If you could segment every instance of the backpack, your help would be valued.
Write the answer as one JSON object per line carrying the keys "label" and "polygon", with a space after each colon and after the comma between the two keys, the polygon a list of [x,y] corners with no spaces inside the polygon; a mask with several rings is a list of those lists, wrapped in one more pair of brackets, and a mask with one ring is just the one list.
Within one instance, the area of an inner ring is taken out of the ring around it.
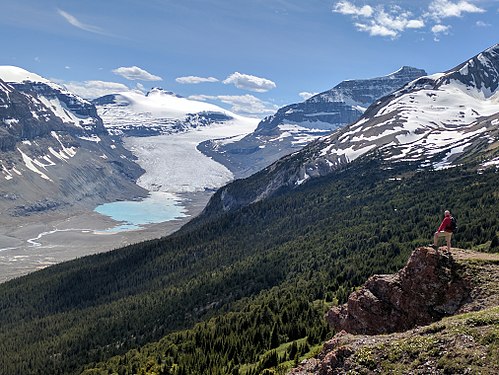
{"label": "backpack", "polygon": [[454,234],[455,233],[456,233],[458,228],[457,223],[457,219],[453,216],[451,216],[451,219],[450,228]]}

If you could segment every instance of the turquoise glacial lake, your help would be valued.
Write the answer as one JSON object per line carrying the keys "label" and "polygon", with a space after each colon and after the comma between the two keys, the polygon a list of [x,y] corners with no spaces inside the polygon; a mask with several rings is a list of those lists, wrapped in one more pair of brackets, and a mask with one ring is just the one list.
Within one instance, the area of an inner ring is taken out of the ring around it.
{"label": "turquoise glacial lake", "polygon": [[113,228],[108,229],[107,232],[115,232],[141,229],[144,225],[164,222],[186,217],[186,208],[181,204],[181,200],[174,195],[169,193],[159,192],[151,192],[149,196],[140,201],[122,201],[107,203],[101,205],[95,208],[95,212],[109,217],[116,221],[122,223]]}

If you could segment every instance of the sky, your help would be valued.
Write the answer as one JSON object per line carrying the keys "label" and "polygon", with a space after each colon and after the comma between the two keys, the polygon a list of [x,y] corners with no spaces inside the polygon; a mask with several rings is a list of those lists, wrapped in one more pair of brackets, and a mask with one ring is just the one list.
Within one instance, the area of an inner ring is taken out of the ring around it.
{"label": "sky", "polygon": [[499,0],[404,0],[394,1],[355,0],[32,0],[0,0],[0,65],[14,65],[48,78],[89,99],[112,93],[130,90],[146,91],[153,87],[159,87],[185,97],[211,102],[243,115],[262,118],[285,105],[302,101],[312,95],[332,88],[343,80],[375,77],[389,74],[404,65],[425,69],[430,74],[447,70],[499,42]]}

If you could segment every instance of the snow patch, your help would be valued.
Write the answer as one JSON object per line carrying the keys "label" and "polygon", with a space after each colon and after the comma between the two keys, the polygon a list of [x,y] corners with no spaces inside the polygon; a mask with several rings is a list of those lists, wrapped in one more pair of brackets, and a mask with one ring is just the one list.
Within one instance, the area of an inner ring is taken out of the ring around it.
{"label": "snow patch", "polygon": [[39,175],[40,175],[40,177],[46,180],[53,182],[47,175],[39,170],[35,165],[37,165],[40,167],[45,169],[45,167],[50,165],[45,165],[37,160],[32,159],[24,153],[18,148],[17,149],[21,155],[24,163],[28,169]]}
{"label": "snow patch", "polygon": [[[77,151],[77,148],[73,147],[69,147],[69,148],[65,146],[64,145],[60,139],[58,135],[55,131],[51,131],[51,135],[58,141],[62,149],[62,150],[60,153],[64,152],[67,156],[71,158],[75,156]],[[50,147],[49,150],[52,154],[54,152],[50,151]],[[65,158],[65,157],[61,155],[61,157]]]}
{"label": "snow patch", "polygon": [[93,134],[89,136],[81,136],[77,138],[84,140],[97,143],[101,142],[101,138],[94,134]]}

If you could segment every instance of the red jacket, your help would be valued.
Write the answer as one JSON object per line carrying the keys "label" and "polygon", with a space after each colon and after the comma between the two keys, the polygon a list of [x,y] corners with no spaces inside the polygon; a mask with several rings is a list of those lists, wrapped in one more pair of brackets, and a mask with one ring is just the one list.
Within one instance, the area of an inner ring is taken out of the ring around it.
{"label": "red jacket", "polygon": [[446,232],[452,232],[451,225],[451,216],[446,216],[443,220],[438,229],[437,232],[445,231]]}

